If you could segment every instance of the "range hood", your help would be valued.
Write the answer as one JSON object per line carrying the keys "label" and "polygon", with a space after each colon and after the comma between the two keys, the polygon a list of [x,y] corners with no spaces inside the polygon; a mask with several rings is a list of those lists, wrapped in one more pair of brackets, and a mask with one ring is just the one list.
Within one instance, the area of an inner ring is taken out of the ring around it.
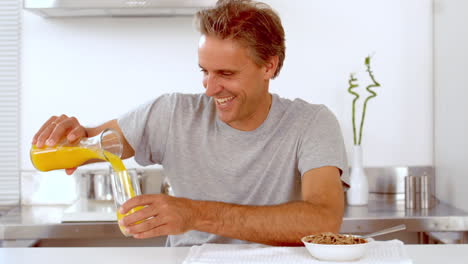
{"label": "range hood", "polygon": [[92,17],[105,16],[128,17],[166,16],[192,16],[200,9],[214,6],[217,0],[23,0],[24,5],[24,9],[28,10],[45,17]]}

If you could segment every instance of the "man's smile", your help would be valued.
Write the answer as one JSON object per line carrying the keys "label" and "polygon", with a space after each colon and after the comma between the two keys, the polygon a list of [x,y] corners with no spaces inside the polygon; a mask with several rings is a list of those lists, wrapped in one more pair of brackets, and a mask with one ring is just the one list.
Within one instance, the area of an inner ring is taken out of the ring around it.
{"label": "man's smile", "polygon": [[216,104],[220,106],[224,106],[226,105],[236,98],[236,96],[228,96],[230,97],[216,98],[215,99]]}

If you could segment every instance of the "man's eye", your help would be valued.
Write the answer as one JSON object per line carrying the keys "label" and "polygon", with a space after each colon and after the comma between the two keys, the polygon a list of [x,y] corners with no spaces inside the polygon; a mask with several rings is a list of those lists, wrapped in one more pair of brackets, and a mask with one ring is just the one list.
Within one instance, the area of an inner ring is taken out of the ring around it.
{"label": "man's eye", "polygon": [[200,69],[200,73],[201,72],[206,75],[207,73],[207,71],[203,69]]}
{"label": "man's eye", "polygon": [[231,76],[232,74],[232,72],[221,72],[221,75],[226,76]]}

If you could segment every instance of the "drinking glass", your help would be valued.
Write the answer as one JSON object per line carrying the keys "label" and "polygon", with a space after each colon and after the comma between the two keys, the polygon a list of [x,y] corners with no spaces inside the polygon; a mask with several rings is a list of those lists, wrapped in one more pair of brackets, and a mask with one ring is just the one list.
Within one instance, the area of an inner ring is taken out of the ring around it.
{"label": "drinking glass", "polygon": [[[132,209],[126,214],[121,214],[119,211],[120,207],[128,200],[134,197],[142,194],[139,182],[139,178],[136,169],[128,169],[130,170],[118,171],[113,171],[111,175],[111,179],[114,201],[115,201],[117,216],[118,221],[124,217],[139,210],[144,207],[140,206]],[[119,223],[119,227],[122,233],[126,236],[132,236],[126,232],[124,228]]]}

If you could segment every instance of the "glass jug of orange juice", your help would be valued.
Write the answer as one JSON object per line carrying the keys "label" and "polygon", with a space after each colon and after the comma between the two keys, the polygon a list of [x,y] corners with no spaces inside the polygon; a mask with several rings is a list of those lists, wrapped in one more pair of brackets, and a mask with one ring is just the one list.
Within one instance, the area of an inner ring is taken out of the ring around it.
{"label": "glass jug of orange juice", "polygon": [[[121,159],[123,148],[119,134],[114,130],[110,129],[106,129],[98,135],[90,138],[83,138],[79,143],[75,144],[60,143],[53,147],[37,148],[34,144],[30,151],[31,160],[35,168],[41,171],[47,171],[59,169],[74,168],[84,164],[87,161],[94,159],[106,160],[110,163],[114,171],[111,178],[112,182],[113,195],[117,209],[117,219],[120,220],[125,216],[143,208],[141,206],[131,209],[127,214],[123,215],[119,213],[120,206],[126,201],[131,198],[141,194],[141,191],[133,171],[128,172]],[[129,236],[123,227],[120,227],[121,231],[125,236]]]}
{"label": "glass jug of orange juice", "polygon": [[[110,162],[115,170],[125,170],[125,168],[120,160],[122,154],[123,146],[121,142],[120,135],[114,130],[110,129],[106,129],[98,135],[90,138],[84,138],[76,144],[71,145],[62,141],[62,142],[53,147],[37,148],[34,144],[30,151],[30,158],[35,168],[41,171],[47,171],[61,169],[74,168],[84,164],[87,161],[94,159],[106,160]],[[115,163],[115,168],[113,163]]]}

